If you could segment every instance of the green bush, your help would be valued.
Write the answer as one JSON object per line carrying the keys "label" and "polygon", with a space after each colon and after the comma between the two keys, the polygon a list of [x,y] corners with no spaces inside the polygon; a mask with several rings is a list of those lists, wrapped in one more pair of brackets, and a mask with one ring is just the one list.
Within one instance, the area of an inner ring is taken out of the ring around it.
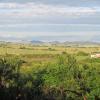
{"label": "green bush", "polygon": [[39,64],[39,66],[38,68],[34,68],[29,72],[31,73],[21,73],[20,70],[21,66],[23,62],[20,58],[16,57],[9,56],[1,57],[0,60],[0,100],[44,100],[99,100],[100,98],[100,71],[94,66],[91,67],[90,65],[84,64],[80,66],[79,62],[77,62],[76,58],[72,55],[66,54],[65,53],[63,54],[58,55],[55,57],[56,61],[54,62],[50,62],[46,64]]}
{"label": "green bush", "polygon": [[90,54],[80,51],[77,53],[77,56],[88,56]]}

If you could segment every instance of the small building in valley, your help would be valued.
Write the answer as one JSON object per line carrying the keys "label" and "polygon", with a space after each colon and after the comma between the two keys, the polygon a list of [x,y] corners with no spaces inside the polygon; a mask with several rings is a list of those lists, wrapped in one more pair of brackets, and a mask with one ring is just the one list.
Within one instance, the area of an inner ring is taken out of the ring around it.
{"label": "small building in valley", "polygon": [[91,54],[91,58],[100,58],[100,52],[94,52]]}

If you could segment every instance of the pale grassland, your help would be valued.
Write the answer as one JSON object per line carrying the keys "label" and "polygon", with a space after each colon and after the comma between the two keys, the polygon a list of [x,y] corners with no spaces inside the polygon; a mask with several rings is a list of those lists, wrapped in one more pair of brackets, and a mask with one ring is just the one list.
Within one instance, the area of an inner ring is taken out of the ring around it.
{"label": "pale grassland", "polygon": [[0,46],[0,55],[7,54],[14,54],[18,55],[23,54],[21,55],[34,54],[59,54],[63,52],[71,53],[73,53],[71,54],[76,53],[80,51],[87,53],[98,52],[100,51],[100,47],[85,47],[81,48],[77,47],[62,47],[48,46],[34,46],[26,44],[27,45],[17,44],[6,44],[6,46]]}
{"label": "pale grassland", "polygon": [[[93,52],[98,52],[100,51],[100,47],[80,47],[82,48],[76,47],[65,47],[49,46],[36,46],[25,44],[8,44],[0,46],[0,55],[4,55],[6,54],[11,55],[9,54],[16,55],[17,55],[21,57],[21,59],[22,59],[27,63],[23,64],[23,68],[22,69],[28,71],[29,68],[30,71],[30,67],[28,68],[28,66],[32,66],[34,67],[35,65],[35,67],[40,64],[41,65],[43,63],[54,62],[56,56],[55,55],[63,53],[73,54],[80,63],[82,63],[87,62],[83,60],[88,59],[90,59],[90,54]],[[85,56],[81,54],[77,54],[80,52],[88,53]],[[26,65],[27,67],[28,69],[26,70]]]}

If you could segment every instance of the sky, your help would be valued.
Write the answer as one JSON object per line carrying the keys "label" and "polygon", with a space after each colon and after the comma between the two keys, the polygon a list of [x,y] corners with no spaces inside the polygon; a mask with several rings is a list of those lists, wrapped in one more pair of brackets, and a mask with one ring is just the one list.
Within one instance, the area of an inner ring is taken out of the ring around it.
{"label": "sky", "polygon": [[4,40],[8,41],[13,40],[11,41],[24,40],[33,40],[52,41],[93,41],[100,42],[100,0],[0,0],[0,39],[1,41]]}

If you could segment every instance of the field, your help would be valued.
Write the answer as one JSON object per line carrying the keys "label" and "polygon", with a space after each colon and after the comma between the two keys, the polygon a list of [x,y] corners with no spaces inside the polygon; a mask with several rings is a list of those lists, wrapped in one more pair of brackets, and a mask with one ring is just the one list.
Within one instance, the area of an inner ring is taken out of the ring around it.
{"label": "field", "polygon": [[[0,96],[0,100],[6,100],[5,97],[9,98],[9,100],[11,100],[11,98],[19,100],[100,100],[100,78],[99,80],[100,74],[100,58],[91,58],[91,54],[94,52],[100,52],[100,47],[75,47],[55,46],[44,46],[40,45],[24,44],[6,43],[0,45],[0,93],[4,95]],[[17,75],[16,79],[13,75]],[[11,95],[10,96],[9,91],[11,91]],[[20,69],[15,69],[18,67]],[[6,68],[7,70],[4,69]]]}

